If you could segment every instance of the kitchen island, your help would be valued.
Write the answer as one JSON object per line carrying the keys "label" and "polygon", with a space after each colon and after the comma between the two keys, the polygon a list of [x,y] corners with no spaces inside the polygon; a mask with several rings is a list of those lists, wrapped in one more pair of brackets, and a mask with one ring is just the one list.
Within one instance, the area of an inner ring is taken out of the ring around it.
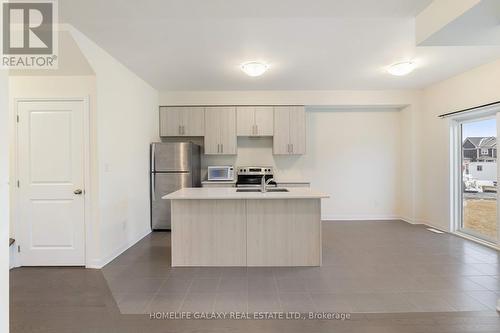
{"label": "kitchen island", "polygon": [[321,266],[321,198],[327,198],[329,195],[306,188],[290,188],[285,190],[262,193],[256,189],[218,188],[185,188],[162,197],[172,201],[171,217],[172,225],[172,266]]}

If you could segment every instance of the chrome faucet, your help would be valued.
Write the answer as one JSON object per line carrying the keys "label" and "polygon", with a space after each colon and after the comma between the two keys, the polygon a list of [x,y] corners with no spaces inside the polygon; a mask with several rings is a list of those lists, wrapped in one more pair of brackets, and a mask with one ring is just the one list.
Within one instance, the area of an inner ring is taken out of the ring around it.
{"label": "chrome faucet", "polygon": [[269,178],[266,182],[265,176],[262,176],[261,181],[261,191],[262,193],[266,193],[267,191],[267,186],[268,186],[270,182],[274,181],[274,178]]}

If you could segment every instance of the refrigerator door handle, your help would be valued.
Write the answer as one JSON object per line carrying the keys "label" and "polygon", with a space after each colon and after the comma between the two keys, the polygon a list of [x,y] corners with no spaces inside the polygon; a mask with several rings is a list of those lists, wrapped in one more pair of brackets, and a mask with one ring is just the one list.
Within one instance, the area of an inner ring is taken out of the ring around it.
{"label": "refrigerator door handle", "polygon": [[151,153],[151,172],[154,172],[155,170],[155,144],[152,144]]}
{"label": "refrigerator door handle", "polygon": [[155,177],[155,173],[151,173],[151,195],[152,201],[156,201],[155,192],[155,184],[156,180]]}

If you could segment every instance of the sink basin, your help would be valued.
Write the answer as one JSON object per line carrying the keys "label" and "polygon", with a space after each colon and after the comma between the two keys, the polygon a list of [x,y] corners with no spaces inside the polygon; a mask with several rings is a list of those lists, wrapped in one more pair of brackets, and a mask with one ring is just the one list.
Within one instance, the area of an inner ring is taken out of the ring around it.
{"label": "sink basin", "polygon": [[[261,190],[256,188],[239,188],[235,191],[238,192],[253,192],[258,193],[256,192],[261,192]],[[268,187],[267,192],[289,192],[289,190],[285,188],[269,188]]]}
{"label": "sink basin", "polygon": [[261,192],[261,190],[256,188],[239,188],[235,191],[238,192]]}
{"label": "sink basin", "polygon": [[289,192],[289,190],[285,188],[270,188],[272,189],[267,189],[267,192]]}

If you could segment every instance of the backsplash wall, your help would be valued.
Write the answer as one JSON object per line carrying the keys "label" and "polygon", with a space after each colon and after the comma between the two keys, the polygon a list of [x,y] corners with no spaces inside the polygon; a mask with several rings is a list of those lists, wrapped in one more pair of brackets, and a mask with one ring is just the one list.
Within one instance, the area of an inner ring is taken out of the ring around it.
{"label": "backsplash wall", "polygon": [[[308,177],[302,173],[301,169],[292,167],[296,161],[306,156],[289,156],[273,155],[273,142],[271,137],[261,137],[257,138],[243,137],[238,137],[238,155],[202,155],[201,161],[202,167],[201,173],[203,181],[206,179],[207,169],[208,166],[219,165],[250,166],[271,166],[274,168],[275,178],[281,181],[311,181]],[[161,140],[165,142],[172,141],[191,141],[203,147],[203,139],[198,137],[191,137],[189,138],[164,138]]]}

